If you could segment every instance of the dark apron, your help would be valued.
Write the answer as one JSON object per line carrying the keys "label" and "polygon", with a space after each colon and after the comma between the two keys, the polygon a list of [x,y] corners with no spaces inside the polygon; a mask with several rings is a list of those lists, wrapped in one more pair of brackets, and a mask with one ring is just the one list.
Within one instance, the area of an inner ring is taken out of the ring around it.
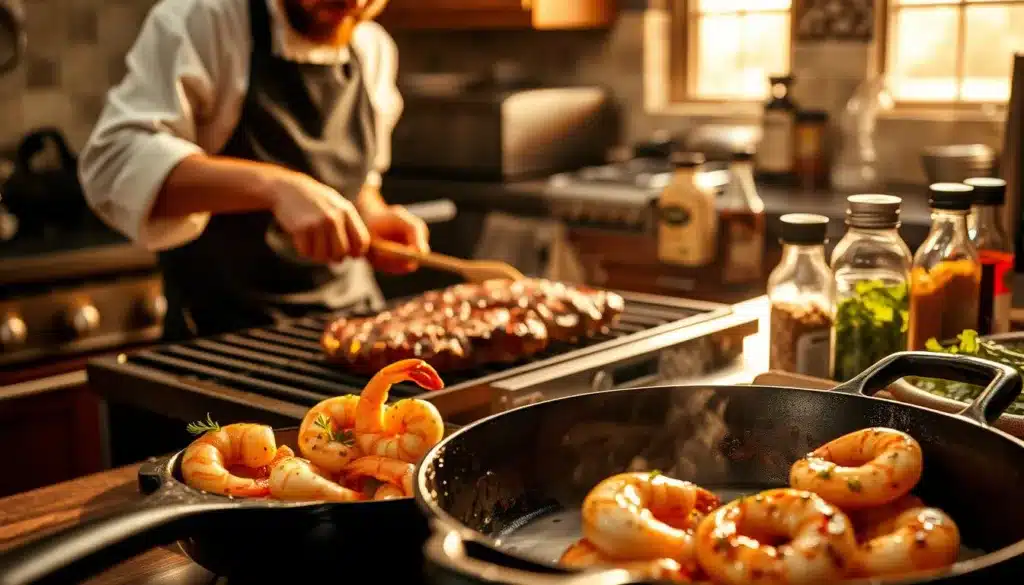
{"label": "dark apron", "polygon": [[[257,326],[264,326],[314,311],[378,308],[382,300],[370,266],[362,259],[351,259],[334,266],[301,263],[277,252],[268,242],[268,231],[274,220],[269,212],[215,214],[200,237],[187,245],[159,254],[169,312],[164,323],[164,338],[169,342]],[[344,66],[296,63],[274,56],[271,45],[271,22],[266,0],[249,0],[253,47],[249,86],[238,125],[220,155],[276,164],[307,174],[353,199],[364,183],[376,152],[376,135],[373,111],[355,52]]]}

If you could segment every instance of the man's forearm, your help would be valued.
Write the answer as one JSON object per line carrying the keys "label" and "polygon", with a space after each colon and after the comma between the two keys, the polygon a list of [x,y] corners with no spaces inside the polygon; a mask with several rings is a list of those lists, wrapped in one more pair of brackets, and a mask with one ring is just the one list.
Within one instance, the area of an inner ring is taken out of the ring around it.
{"label": "man's forearm", "polygon": [[273,185],[276,168],[266,164],[225,157],[217,157],[198,154],[183,159],[168,175],[153,206],[151,217],[159,218],[182,217],[195,213],[227,213],[266,210],[273,206]]}

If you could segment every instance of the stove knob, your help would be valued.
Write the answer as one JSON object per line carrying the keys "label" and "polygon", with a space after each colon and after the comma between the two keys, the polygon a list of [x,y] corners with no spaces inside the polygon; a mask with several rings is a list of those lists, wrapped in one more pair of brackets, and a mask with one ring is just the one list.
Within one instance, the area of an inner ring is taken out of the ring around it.
{"label": "stove knob", "polygon": [[25,323],[21,317],[16,314],[7,314],[0,323],[0,348],[10,349],[23,344],[27,338],[27,328]]}
{"label": "stove knob", "polygon": [[145,323],[150,324],[158,324],[162,322],[167,312],[167,302],[166,297],[161,294],[148,295],[139,302],[138,307],[138,311]]}
{"label": "stove knob", "polygon": [[72,331],[79,337],[86,337],[100,327],[100,314],[98,310],[94,305],[86,303],[73,308],[67,315],[67,324]]}

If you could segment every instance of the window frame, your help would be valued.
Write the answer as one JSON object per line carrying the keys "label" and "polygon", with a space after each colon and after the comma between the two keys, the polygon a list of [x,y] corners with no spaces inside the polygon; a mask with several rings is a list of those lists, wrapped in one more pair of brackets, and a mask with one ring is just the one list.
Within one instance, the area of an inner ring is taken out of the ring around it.
{"label": "window frame", "polygon": [[[907,114],[911,117],[944,118],[951,114],[958,116],[965,113],[970,117],[985,118],[977,111],[987,108],[1005,108],[1006,102],[984,101],[942,100],[919,101],[915,100],[898,100],[894,99],[894,107],[888,117],[901,117]],[[894,23],[892,17],[895,5],[892,0],[876,0],[876,30],[873,55],[874,62],[873,73],[882,76],[888,76],[890,50],[890,42],[894,37],[892,27]],[[966,35],[966,23],[965,12],[968,4],[959,1],[955,4],[913,5],[922,8],[946,6],[958,7],[957,40],[958,46],[955,75],[958,80],[963,79],[964,61],[963,46]],[[986,3],[994,5],[1011,4],[1024,5],[1020,0],[1008,0],[1010,1]]]}
{"label": "window frame", "polygon": [[[671,31],[668,41],[669,63],[667,97],[669,106],[678,105],[731,108],[746,106],[763,106],[763,99],[751,99],[705,98],[692,93],[691,88],[695,80],[689,77],[696,67],[697,54],[694,49],[696,36],[691,29],[690,7],[696,0],[667,0]],[[794,0],[788,10],[789,16],[789,62],[791,70],[794,62],[795,38],[793,15],[794,6],[798,0]]]}

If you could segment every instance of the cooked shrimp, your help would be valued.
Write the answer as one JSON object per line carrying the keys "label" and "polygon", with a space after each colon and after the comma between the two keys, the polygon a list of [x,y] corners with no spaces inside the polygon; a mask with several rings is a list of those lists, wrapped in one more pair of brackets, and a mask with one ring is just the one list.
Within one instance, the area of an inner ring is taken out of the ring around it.
{"label": "cooked shrimp", "polygon": [[191,443],[184,453],[181,465],[182,476],[186,484],[196,489],[218,494],[230,496],[261,497],[269,494],[269,489],[265,481],[255,477],[244,477],[232,474],[229,468],[240,466],[252,469],[265,466],[273,461],[278,451],[273,430],[269,426],[247,423],[238,423],[219,427],[215,426]]}
{"label": "cooked shrimp", "polygon": [[269,481],[270,496],[281,500],[300,501],[350,502],[364,499],[362,494],[342,486],[331,480],[326,473],[308,460],[296,456],[280,460],[271,470]]}
{"label": "cooked shrimp", "polygon": [[401,489],[402,497],[411,497],[413,493],[413,479],[415,468],[413,464],[395,459],[373,455],[359,458],[349,464],[344,471],[344,475],[350,479],[356,478],[369,477]]}
{"label": "cooked shrimp", "polygon": [[299,431],[298,446],[303,456],[321,468],[333,474],[340,473],[346,464],[360,455],[358,448],[354,445],[353,430],[355,426],[356,407],[360,397],[353,395],[344,395],[330,398],[321,402],[308,411],[301,424]]}
{"label": "cooked shrimp", "polygon": [[399,499],[407,497],[402,488],[388,483],[384,483],[375,491],[373,499],[378,501],[383,500]]}
{"label": "cooked shrimp", "polygon": [[564,552],[559,561],[561,565],[574,568],[586,568],[600,566],[620,568],[629,571],[633,578],[638,579],[666,580],[676,582],[689,583],[693,580],[683,569],[679,562],[668,558],[649,560],[615,560],[603,554],[591,543],[584,538],[572,545]]}
{"label": "cooked shrimp", "polygon": [[[784,488],[771,490],[731,502],[715,511],[701,522],[696,534],[696,553],[699,564],[714,582],[726,585],[796,585],[830,583],[842,580],[855,560],[857,548],[852,526],[844,513],[811,492]],[[782,540],[785,544],[775,545]]]}
{"label": "cooked shrimp", "polygon": [[854,527],[859,544],[865,542],[890,531],[896,518],[906,511],[911,509],[925,507],[924,502],[914,495],[909,494],[891,503],[876,507],[851,511],[848,515]]}
{"label": "cooked shrimp", "polygon": [[382,369],[374,376],[362,391],[356,409],[355,432],[356,443],[364,454],[380,456],[412,463],[418,462],[428,449],[437,444],[444,436],[444,424],[441,415],[431,403],[415,399],[401,400],[389,407],[386,403],[389,390],[393,384],[410,380],[429,390],[443,389],[443,381],[429,364],[421,360],[410,359],[397,362]]}
{"label": "cooked shrimp", "polygon": [[704,515],[719,505],[719,499],[714,494],[689,482],[678,480],[655,473],[631,472],[616,475],[602,481],[586,496],[582,505],[583,536],[605,555],[612,559],[639,560],[673,559],[682,563],[684,570],[693,567],[693,530],[697,524],[687,525],[679,520],[690,517],[694,511]]}
{"label": "cooked shrimp", "polygon": [[844,435],[820,447],[795,463],[790,472],[790,487],[816,493],[831,503],[846,510],[874,507],[889,503],[907,494],[919,481],[923,468],[923,455],[919,443],[906,433],[888,428],[870,428]]}
{"label": "cooked shrimp", "polygon": [[860,546],[852,574],[858,577],[892,576],[940,569],[955,564],[959,553],[960,541],[959,530],[951,518],[940,510],[932,508],[916,508],[905,511],[894,519],[877,527],[876,535]]}

